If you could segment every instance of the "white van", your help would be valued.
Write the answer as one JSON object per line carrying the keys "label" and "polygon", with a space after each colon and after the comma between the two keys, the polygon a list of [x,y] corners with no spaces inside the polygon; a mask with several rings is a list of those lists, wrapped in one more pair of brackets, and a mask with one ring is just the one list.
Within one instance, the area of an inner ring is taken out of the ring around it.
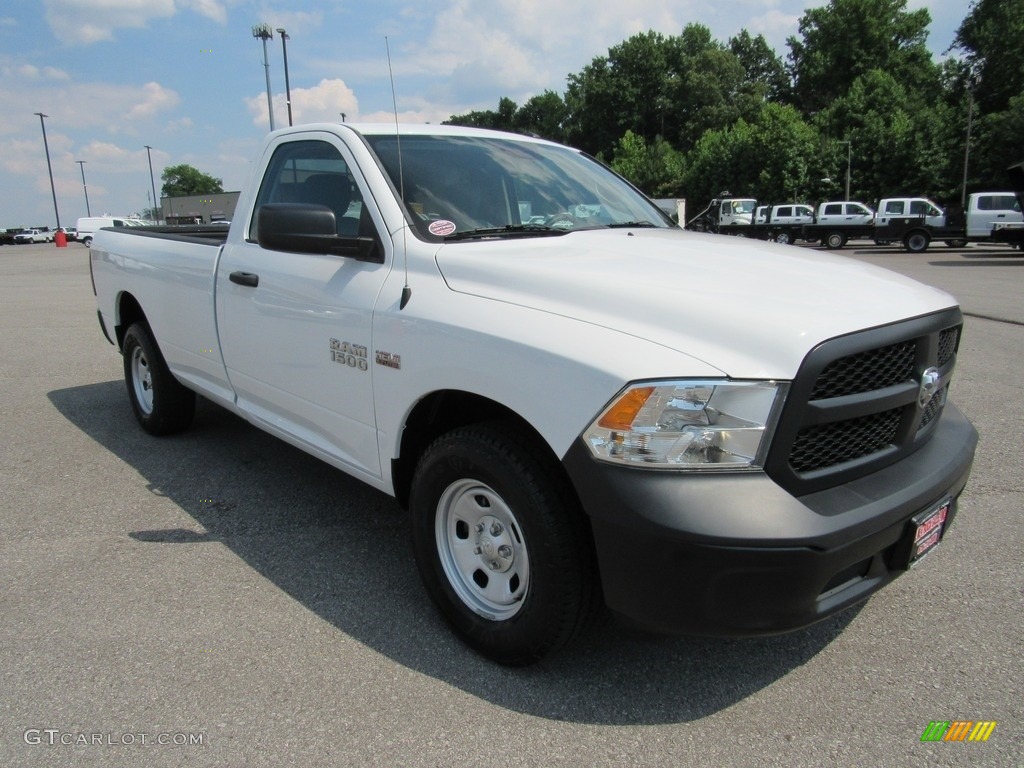
{"label": "white van", "polygon": [[139,225],[139,220],[123,216],[100,216],[96,217],[82,217],[77,220],[77,240],[90,248],[95,231],[105,227],[122,227]]}
{"label": "white van", "polygon": [[1013,192],[982,192],[969,195],[966,212],[966,233],[968,238],[985,238],[990,236],[996,224],[1004,224],[1019,223],[1024,220],[1019,201]]}

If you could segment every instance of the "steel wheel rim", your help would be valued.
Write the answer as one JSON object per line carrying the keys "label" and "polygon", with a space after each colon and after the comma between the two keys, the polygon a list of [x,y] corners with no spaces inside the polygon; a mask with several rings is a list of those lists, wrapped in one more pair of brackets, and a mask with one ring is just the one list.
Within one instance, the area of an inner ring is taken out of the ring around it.
{"label": "steel wheel rim", "polygon": [[142,411],[147,415],[151,414],[153,410],[153,398],[152,375],[145,353],[139,346],[133,350],[131,361],[132,382],[136,399]]}
{"label": "steel wheel rim", "polygon": [[522,608],[530,584],[530,567],[527,549],[521,527],[511,509],[493,489],[476,480],[463,479],[450,484],[439,499],[435,519],[435,538],[440,563],[449,583],[460,600],[476,614],[494,621],[506,620],[516,615]]}

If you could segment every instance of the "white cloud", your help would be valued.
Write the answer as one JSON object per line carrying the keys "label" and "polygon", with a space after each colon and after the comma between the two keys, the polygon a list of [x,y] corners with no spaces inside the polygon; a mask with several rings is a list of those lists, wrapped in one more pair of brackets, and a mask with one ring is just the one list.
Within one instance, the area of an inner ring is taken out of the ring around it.
{"label": "white cloud", "polygon": [[155,82],[149,82],[143,86],[139,101],[128,111],[126,117],[130,120],[134,120],[151,117],[157,113],[177,106],[181,100],[177,92],[166,88]]}
{"label": "white cloud", "polygon": [[223,3],[212,0],[182,0],[182,5],[190,8],[194,11],[218,23],[223,24],[227,23],[227,13]]}
{"label": "white cloud", "polygon": [[[341,113],[345,113],[348,120],[354,120],[358,112],[358,100],[349,86],[341,79],[323,79],[317,85],[310,88],[292,88],[291,93],[293,124],[299,124],[317,122],[338,122],[341,118]],[[269,127],[266,93],[245,99],[248,110],[253,116],[253,124],[260,127]],[[275,123],[276,128],[287,126],[287,101],[285,93],[278,93],[273,96]]]}
{"label": "white cloud", "polygon": [[116,31],[123,28],[136,29],[145,27],[153,20],[170,18],[177,14],[180,8],[186,8],[223,25],[227,22],[227,13],[224,3],[214,0],[44,0],[46,19],[55,36],[62,42],[89,44],[113,39]]}

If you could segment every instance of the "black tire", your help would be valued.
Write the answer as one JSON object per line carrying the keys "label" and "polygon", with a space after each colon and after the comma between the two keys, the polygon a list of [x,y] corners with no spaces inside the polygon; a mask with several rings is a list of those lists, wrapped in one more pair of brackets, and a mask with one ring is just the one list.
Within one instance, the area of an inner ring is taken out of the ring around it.
{"label": "black tire", "polygon": [[827,248],[832,249],[840,249],[844,247],[847,241],[846,237],[842,233],[836,232],[829,232],[824,238],[824,242]]}
{"label": "black tire", "polygon": [[461,640],[481,654],[503,665],[518,666],[533,663],[568,644],[589,622],[601,601],[590,527],[567,481],[559,473],[557,463],[543,459],[543,447],[511,424],[493,423],[458,428],[440,437],[425,451],[414,473],[410,499],[412,539],[416,563],[428,594]]}
{"label": "black tire", "polygon": [[170,372],[147,324],[138,321],[129,327],[125,334],[122,349],[125,377],[129,399],[135,416],[143,430],[152,435],[166,435],[181,431],[189,426],[195,414],[195,393],[180,384]]}
{"label": "black tire", "polygon": [[930,241],[930,237],[926,232],[918,230],[908,233],[904,238],[903,244],[907,251],[913,253],[922,253],[927,251]]}
{"label": "black tire", "polygon": [[91,248],[92,237],[85,237],[82,241],[83,245],[88,248]]}
{"label": "black tire", "polygon": [[776,243],[783,244],[791,244],[792,241],[790,233],[783,231],[779,231],[781,232],[777,232],[774,239]]}

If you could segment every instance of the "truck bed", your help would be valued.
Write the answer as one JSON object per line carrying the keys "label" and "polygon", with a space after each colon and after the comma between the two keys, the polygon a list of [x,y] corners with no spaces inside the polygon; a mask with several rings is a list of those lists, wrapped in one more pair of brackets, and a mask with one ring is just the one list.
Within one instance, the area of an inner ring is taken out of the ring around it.
{"label": "truck bed", "polygon": [[195,243],[206,245],[219,246],[225,243],[228,235],[229,227],[222,225],[154,225],[150,226],[103,228],[117,233]]}

